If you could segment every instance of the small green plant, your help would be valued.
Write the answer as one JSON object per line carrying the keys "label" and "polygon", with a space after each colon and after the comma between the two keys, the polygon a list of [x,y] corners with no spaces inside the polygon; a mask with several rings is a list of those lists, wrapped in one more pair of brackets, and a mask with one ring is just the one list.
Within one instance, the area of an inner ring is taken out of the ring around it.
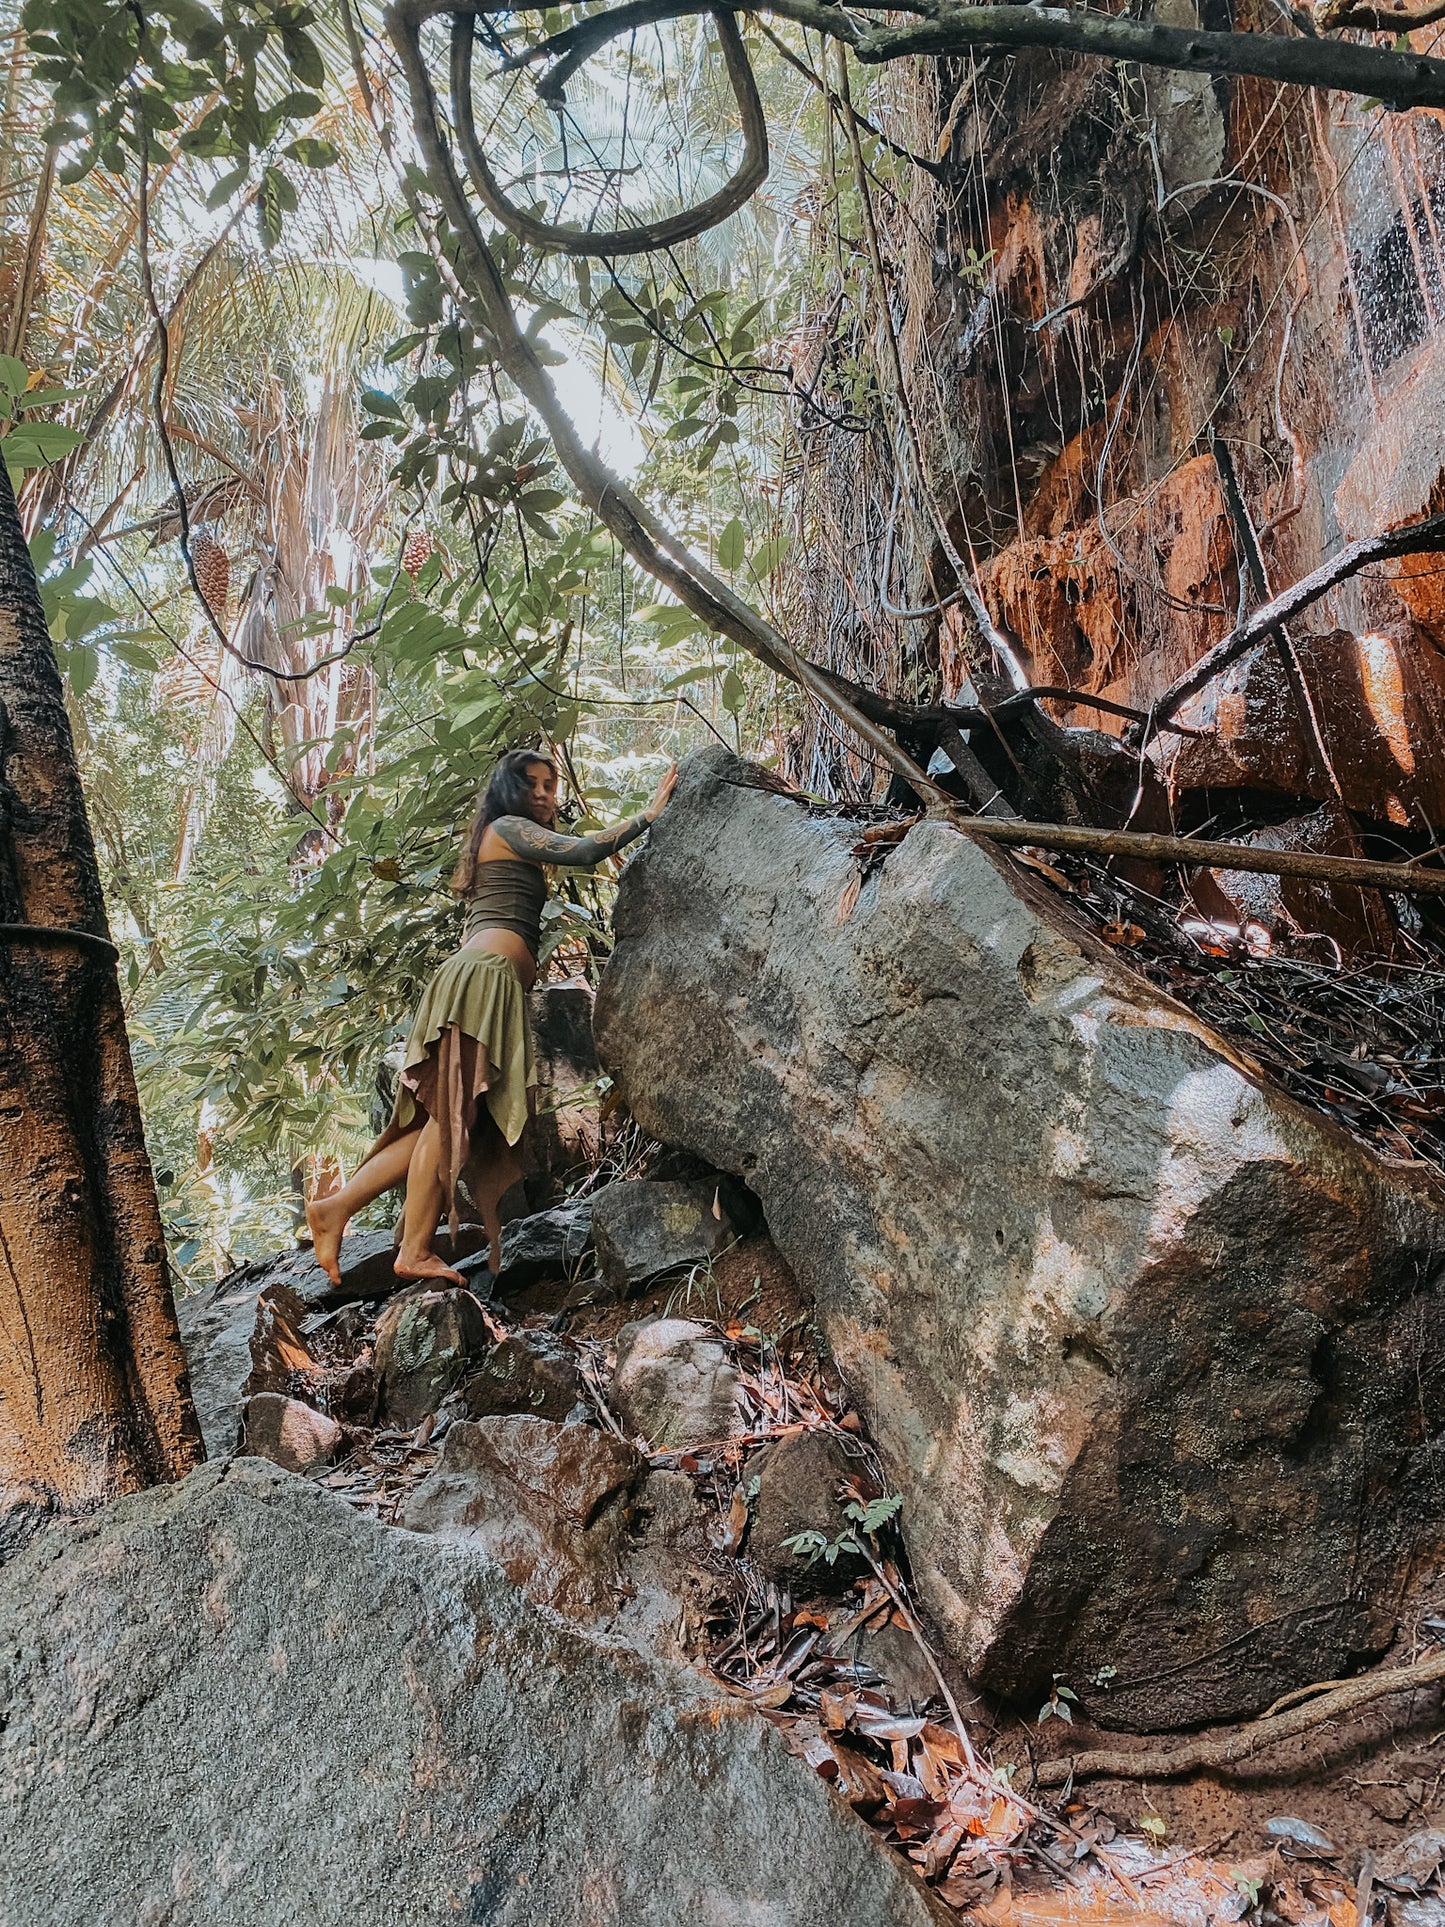
{"label": "small green plant", "polygon": [[1163,1817],[1156,1814],[1147,1814],[1140,1817],[1138,1824],[1141,1830],[1155,1846],[1162,1844],[1167,1836],[1167,1824]]}
{"label": "small green plant", "polygon": [[845,1516],[856,1521],[867,1536],[874,1536],[896,1517],[902,1506],[902,1495],[893,1495],[885,1497],[880,1497],[863,1504],[854,1500],[844,1508]]}
{"label": "small green plant", "polygon": [[1262,1891],[1264,1883],[1262,1878],[1252,1878],[1236,1872],[1233,1876],[1233,1883],[1236,1889],[1244,1898],[1250,1911],[1255,1911],[1260,1907]]}
{"label": "small green plant", "polygon": [[846,1530],[831,1542],[822,1531],[815,1528],[806,1529],[783,1540],[784,1547],[810,1567],[821,1558],[830,1568],[844,1555],[867,1557],[856,1533],[872,1538],[895,1518],[902,1506],[902,1495],[891,1495],[864,1502],[852,1500],[844,1508],[845,1517],[854,1522],[854,1529]]}
{"label": "small green plant", "polygon": [[1077,1695],[1066,1686],[1060,1683],[1060,1675],[1055,1675],[1049,1698],[1041,1708],[1037,1717],[1038,1724],[1051,1717],[1055,1717],[1067,1723],[1072,1723],[1073,1715],[1070,1709],[1070,1703],[1077,1704]]}

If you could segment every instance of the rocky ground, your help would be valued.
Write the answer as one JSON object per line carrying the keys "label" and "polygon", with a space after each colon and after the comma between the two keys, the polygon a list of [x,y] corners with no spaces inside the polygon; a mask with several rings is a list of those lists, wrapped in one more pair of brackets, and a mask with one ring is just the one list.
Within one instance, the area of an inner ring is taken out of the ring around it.
{"label": "rocky ground", "polygon": [[[629,1178],[508,1225],[496,1278],[465,1229],[456,1255],[466,1288],[394,1287],[384,1233],[348,1238],[339,1290],[301,1253],[247,1268],[181,1304],[210,1450],[265,1458],[373,1522],[476,1549],[535,1605],[608,1645],[670,1664],[777,1733],[800,1774],[818,1776],[922,1884],[929,1907],[998,1919],[1143,1912],[1182,1923],[1246,1917],[1349,1927],[1390,1910],[1403,1927],[1442,1927],[1445,1904],[1432,1897],[1445,1834],[1430,1827],[1440,1785],[1438,1688],[1397,1695],[1364,1712],[1344,1734],[1274,1747],[1226,1779],[1195,1773],[1177,1781],[1104,1778],[1052,1790],[1034,1783],[1052,1757],[1119,1738],[1089,1729],[1065,1680],[1040,1708],[1000,1707],[972,1692],[915,1602],[906,1521],[806,1297],[735,1179],[696,1171],[690,1177]],[[809,1855],[837,1851],[824,1827]]]}

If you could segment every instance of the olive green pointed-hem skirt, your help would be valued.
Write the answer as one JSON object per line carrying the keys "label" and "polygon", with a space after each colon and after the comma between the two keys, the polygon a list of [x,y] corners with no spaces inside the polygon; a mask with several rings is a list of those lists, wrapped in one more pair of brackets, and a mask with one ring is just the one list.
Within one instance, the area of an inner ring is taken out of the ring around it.
{"label": "olive green pointed-hem skirt", "polygon": [[536,1076],[524,986],[515,965],[503,955],[467,947],[440,965],[425,989],[411,1027],[391,1121],[368,1156],[417,1126],[419,1112],[437,1124],[440,1137],[438,1173],[444,1188],[448,1218],[456,1227],[455,1186],[469,1155],[482,1101],[506,1146],[516,1145],[528,1119]]}

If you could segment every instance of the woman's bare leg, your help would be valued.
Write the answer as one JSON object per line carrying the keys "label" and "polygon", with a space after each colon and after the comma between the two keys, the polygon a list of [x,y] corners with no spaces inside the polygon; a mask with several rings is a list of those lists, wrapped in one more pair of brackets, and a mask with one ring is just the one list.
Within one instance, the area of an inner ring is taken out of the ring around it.
{"label": "woman's bare leg", "polygon": [[440,1137],[436,1124],[429,1120],[415,1140],[407,1180],[407,1192],[401,1245],[393,1266],[397,1276],[406,1279],[436,1279],[464,1285],[463,1276],[446,1265],[433,1251],[432,1242],[445,1195],[438,1166]]}
{"label": "woman's bare leg", "polygon": [[494,1128],[485,1133],[485,1139],[475,1150],[466,1172],[468,1188],[479,1210],[489,1238],[489,1263],[495,1277],[500,1268],[501,1224],[499,1214],[500,1199],[524,1177],[518,1149],[508,1145],[499,1131]]}
{"label": "woman's bare leg", "polygon": [[340,1284],[339,1249],[349,1219],[375,1198],[405,1181],[420,1131],[420,1126],[390,1143],[364,1163],[340,1190],[306,1204],[306,1218],[318,1264],[333,1282]]}

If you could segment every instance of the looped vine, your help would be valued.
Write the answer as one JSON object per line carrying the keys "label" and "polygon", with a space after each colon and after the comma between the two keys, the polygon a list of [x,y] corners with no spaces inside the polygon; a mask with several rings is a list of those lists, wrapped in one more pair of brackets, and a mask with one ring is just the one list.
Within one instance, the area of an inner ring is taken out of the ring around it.
{"label": "looped vine", "polygon": [[[725,66],[740,113],[745,148],[739,166],[725,185],[695,207],[663,219],[623,229],[600,231],[546,222],[518,208],[504,192],[488,162],[477,130],[472,91],[472,63],[476,30],[475,14],[459,13],[453,16],[451,42],[451,89],[458,138],[473,187],[488,212],[504,227],[541,250],[605,259],[655,251],[689,240],[716,226],[743,206],[768,176],[769,156],[766,117],[753,70],[733,13],[719,12],[713,14],[722,47]],[[538,94],[550,104],[561,104],[563,82],[555,69],[538,82]],[[611,40],[628,29],[624,21],[605,37]],[[589,46],[594,53],[603,40]]]}

